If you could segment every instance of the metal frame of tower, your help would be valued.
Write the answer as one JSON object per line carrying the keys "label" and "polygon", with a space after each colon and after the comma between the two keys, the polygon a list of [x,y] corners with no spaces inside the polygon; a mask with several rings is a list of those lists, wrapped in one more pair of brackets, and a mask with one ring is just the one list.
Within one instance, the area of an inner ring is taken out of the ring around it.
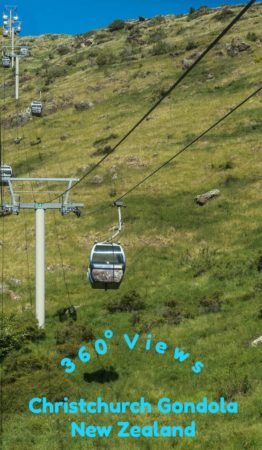
{"label": "metal frame of tower", "polygon": [[11,47],[12,51],[11,56],[12,64],[12,68],[14,67],[15,55],[14,56],[15,38],[15,34],[20,33],[21,29],[21,21],[18,20],[18,16],[14,15],[17,10],[17,6],[10,5],[6,5],[4,9],[4,13],[3,17],[4,23],[3,22],[4,28],[4,30],[8,31],[9,36],[10,34],[11,43]]}
{"label": "metal frame of tower", "polygon": [[[79,218],[80,214],[80,210],[84,205],[81,203],[75,203],[69,202],[70,189],[73,183],[78,181],[78,178],[20,178],[10,177],[5,180],[2,175],[2,184],[8,187],[11,199],[11,202],[0,205],[0,213],[3,215],[14,214],[18,215],[21,209],[25,209],[34,210],[36,214],[35,227],[36,244],[35,253],[36,258],[35,271],[35,292],[36,314],[38,325],[42,329],[45,325],[45,211],[51,209],[60,210],[61,215],[64,216],[72,212],[76,214]],[[48,183],[50,182],[67,183],[67,191],[62,197],[61,202],[53,203],[21,202],[20,197],[20,193],[24,191],[19,191],[19,196],[13,185],[18,182],[27,182]]]}

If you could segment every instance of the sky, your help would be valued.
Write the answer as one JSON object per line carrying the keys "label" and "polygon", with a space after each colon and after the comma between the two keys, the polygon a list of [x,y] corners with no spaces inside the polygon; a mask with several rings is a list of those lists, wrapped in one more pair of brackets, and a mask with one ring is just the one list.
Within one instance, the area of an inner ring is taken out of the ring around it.
{"label": "sky", "polygon": [[[224,4],[235,4],[246,3],[247,0],[210,0],[186,0],[182,1],[170,0],[77,0],[73,2],[68,0],[18,0],[13,3],[7,2],[8,5],[16,5],[19,18],[23,23],[21,35],[25,36],[51,33],[78,34],[99,28],[105,27],[115,19],[129,19],[143,16],[149,18],[158,15],[186,13],[191,6],[197,8],[204,5],[214,8]],[[4,9],[5,3],[1,2],[0,8],[2,13]]]}

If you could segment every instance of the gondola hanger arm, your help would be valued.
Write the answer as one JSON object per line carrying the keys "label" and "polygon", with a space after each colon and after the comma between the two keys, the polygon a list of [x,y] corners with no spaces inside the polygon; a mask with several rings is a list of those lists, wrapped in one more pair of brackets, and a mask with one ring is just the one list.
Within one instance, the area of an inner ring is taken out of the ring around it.
{"label": "gondola hanger arm", "polygon": [[122,230],[123,225],[122,214],[121,208],[124,207],[126,207],[127,206],[123,204],[123,201],[119,200],[115,201],[114,201],[112,206],[116,206],[118,211],[118,227],[117,231],[113,234],[109,240],[109,241],[113,241],[115,238]]}

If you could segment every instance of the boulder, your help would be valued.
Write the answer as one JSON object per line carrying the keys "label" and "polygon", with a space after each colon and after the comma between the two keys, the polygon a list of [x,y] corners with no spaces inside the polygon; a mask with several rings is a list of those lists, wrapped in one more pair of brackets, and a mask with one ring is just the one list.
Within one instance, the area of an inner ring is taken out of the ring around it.
{"label": "boulder", "polygon": [[191,60],[185,58],[184,60],[183,58],[182,65],[184,70],[189,69],[192,65],[194,62],[195,61]]}
{"label": "boulder", "polygon": [[215,197],[220,195],[220,191],[217,189],[215,189],[200,195],[197,195],[194,199],[197,204],[201,206],[202,206],[206,203],[211,199]]}
{"label": "boulder", "polygon": [[255,347],[262,346],[262,336],[259,337],[251,342],[251,347]]}
{"label": "boulder", "polygon": [[250,45],[244,42],[237,38],[236,38],[232,40],[230,44],[228,43],[226,44],[226,48],[228,55],[232,57],[236,56],[241,52],[243,52],[248,50],[252,47]]}
{"label": "boulder", "polygon": [[12,287],[18,287],[22,285],[22,281],[19,279],[14,278],[10,278],[8,281],[8,284]]}
{"label": "boulder", "polygon": [[196,60],[200,57],[202,53],[201,52],[197,52],[190,55],[189,58],[184,58],[182,62],[183,69],[189,69]]}
{"label": "boulder", "polygon": [[102,184],[104,180],[102,176],[98,175],[96,175],[92,178],[91,183],[97,185]]}
{"label": "boulder", "polygon": [[35,146],[40,144],[42,141],[41,142],[41,137],[37,137],[35,141],[31,141],[30,144],[31,146]]}
{"label": "boulder", "polygon": [[81,101],[81,102],[74,104],[75,109],[80,112],[87,110],[94,106],[92,102],[88,101],[84,102],[86,101]]}

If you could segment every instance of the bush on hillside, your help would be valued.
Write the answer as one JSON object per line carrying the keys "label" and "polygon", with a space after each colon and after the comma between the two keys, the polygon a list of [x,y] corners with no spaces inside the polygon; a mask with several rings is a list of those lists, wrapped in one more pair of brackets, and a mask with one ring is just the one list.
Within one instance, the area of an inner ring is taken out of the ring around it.
{"label": "bush on hillside", "polygon": [[96,58],[96,63],[99,67],[115,63],[116,61],[116,55],[110,51],[106,50],[108,51],[101,51]]}
{"label": "bush on hillside", "polygon": [[106,304],[106,308],[110,314],[120,312],[128,312],[137,311],[145,309],[145,303],[141,298],[139,294],[134,290],[133,290],[117,300],[113,300],[110,302]]}
{"label": "bush on hillside", "polygon": [[127,61],[130,60],[135,59],[133,52],[133,47],[130,45],[126,45],[123,49],[119,56],[120,56],[121,62]]}
{"label": "bush on hillside", "polygon": [[117,19],[113,21],[108,27],[109,31],[112,32],[124,29],[125,27],[125,21],[124,21],[120,19]]}
{"label": "bush on hillside", "polygon": [[47,76],[46,81],[46,85],[50,84],[52,82],[57,78],[64,76],[66,73],[66,68],[61,66],[52,66],[50,67],[49,67],[46,74]]}
{"label": "bush on hillside", "polygon": [[155,26],[161,24],[166,20],[164,16],[158,15],[160,16],[157,16],[155,17],[150,20],[150,24],[151,26]]}
{"label": "bush on hillside", "polygon": [[213,18],[219,21],[224,21],[232,17],[234,14],[233,10],[229,9],[228,7],[224,7],[221,12],[217,13]]}
{"label": "bush on hillside", "polygon": [[156,43],[166,38],[167,36],[166,32],[162,29],[160,28],[151,33],[149,37],[148,42],[150,44]]}
{"label": "bush on hillside", "polygon": [[57,48],[57,53],[61,56],[68,54],[70,52],[70,48],[68,46],[64,45],[61,46]]}
{"label": "bush on hillside", "polygon": [[22,347],[24,343],[29,342],[36,342],[44,338],[45,334],[44,330],[38,328],[36,321],[33,318],[24,316],[22,317],[15,316],[15,315],[8,317],[2,315],[0,318],[1,322],[1,330],[2,330],[0,338],[0,361],[9,353],[14,350],[18,350]]}
{"label": "bush on hillside", "polygon": [[222,302],[220,299],[220,293],[216,293],[210,298],[204,298],[199,301],[200,308],[203,312],[204,313],[215,313],[221,311],[222,303]]}
{"label": "bush on hillside", "polygon": [[189,13],[187,19],[189,21],[193,20],[202,16],[208,13],[209,12],[209,8],[207,6],[203,5],[204,6],[201,6],[197,9],[191,7],[189,10]]}
{"label": "bush on hillside", "polygon": [[161,55],[166,54],[172,51],[172,47],[168,42],[164,41],[159,41],[153,46],[152,51],[152,55]]}
{"label": "bush on hillside", "polygon": [[248,32],[246,36],[246,37],[249,41],[256,42],[258,39],[258,37],[256,33],[254,32]]}
{"label": "bush on hillside", "polygon": [[198,48],[198,43],[197,43],[193,41],[189,41],[186,46],[186,51],[188,51]]}
{"label": "bush on hillside", "polygon": [[90,326],[80,325],[72,321],[61,327],[57,330],[56,335],[56,342],[58,345],[67,344],[78,344],[82,342],[83,341],[88,342],[94,339],[94,334],[92,329]]}

